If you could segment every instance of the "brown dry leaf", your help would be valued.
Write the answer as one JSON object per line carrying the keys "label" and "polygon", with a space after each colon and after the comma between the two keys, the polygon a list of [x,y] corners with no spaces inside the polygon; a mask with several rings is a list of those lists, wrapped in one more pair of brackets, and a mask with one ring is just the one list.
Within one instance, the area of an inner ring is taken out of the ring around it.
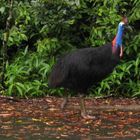
{"label": "brown dry leaf", "polygon": [[7,114],[9,113],[5,114],[0,114],[0,117],[9,117],[13,115],[12,113]]}

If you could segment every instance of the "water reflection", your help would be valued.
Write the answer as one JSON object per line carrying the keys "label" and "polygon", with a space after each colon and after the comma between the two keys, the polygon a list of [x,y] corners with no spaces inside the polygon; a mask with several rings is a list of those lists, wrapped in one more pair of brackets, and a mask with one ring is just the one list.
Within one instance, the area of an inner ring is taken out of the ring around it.
{"label": "water reflection", "polygon": [[[34,118],[26,116],[27,117],[11,117],[7,115],[2,117],[0,117],[0,140],[59,140],[57,139],[66,140],[64,139],[73,140],[90,140],[107,139],[122,138],[125,140],[137,138],[140,136],[140,127],[139,112],[133,112],[130,116],[130,112],[111,112],[107,111],[109,112],[102,112],[104,115],[94,120],[86,120],[82,119],[77,116],[73,117],[63,117],[58,115],[48,118],[50,117],[42,117]],[[75,121],[77,117],[80,120]]]}

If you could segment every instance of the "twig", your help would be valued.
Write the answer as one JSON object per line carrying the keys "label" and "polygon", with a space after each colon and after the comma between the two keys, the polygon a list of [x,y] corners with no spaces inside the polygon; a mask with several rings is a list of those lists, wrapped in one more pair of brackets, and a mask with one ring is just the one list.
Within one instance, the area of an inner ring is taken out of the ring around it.
{"label": "twig", "polygon": [[[106,105],[92,106],[88,106],[86,109],[86,110],[90,110],[94,112],[97,110],[110,111],[140,111],[140,105],[139,104],[135,104],[133,105]],[[67,109],[74,109],[72,108],[76,109],[80,109],[80,106],[68,106]]]}
{"label": "twig", "polygon": [[109,95],[97,97],[93,97],[96,99],[106,99],[110,97],[114,97],[116,95],[111,94]]}

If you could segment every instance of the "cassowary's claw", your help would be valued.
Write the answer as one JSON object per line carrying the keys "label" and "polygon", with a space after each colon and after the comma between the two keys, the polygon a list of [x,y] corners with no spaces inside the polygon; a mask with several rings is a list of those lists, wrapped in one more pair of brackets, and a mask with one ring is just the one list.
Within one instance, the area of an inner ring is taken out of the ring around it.
{"label": "cassowary's claw", "polygon": [[85,119],[95,119],[95,116],[88,115],[82,112],[81,113],[81,117]]}

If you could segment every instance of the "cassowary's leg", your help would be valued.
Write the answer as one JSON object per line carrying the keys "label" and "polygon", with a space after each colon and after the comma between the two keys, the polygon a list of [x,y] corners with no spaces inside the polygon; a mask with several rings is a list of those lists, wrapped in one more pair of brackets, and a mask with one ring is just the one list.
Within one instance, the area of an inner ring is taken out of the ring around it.
{"label": "cassowary's leg", "polygon": [[80,96],[80,103],[81,115],[82,117],[86,115],[86,111],[85,104],[84,100],[82,96]]}
{"label": "cassowary's leg", "polygon": [[67,95],[65,98],[64,96],[63,102],[61,104],[61,109],[63,110],[67,104],[68,100],[68,99]]}
{"label": "cassowary's leg", "polygon": [[63,110],[67,104],[68,100],[68,96],[67,91],[66,89],[65,91],[64,95],[65,93],[63,100],[63,102],[61,104],[61,109]]}
{"label": "cassowary's leg", "polygon": [[94,119],[96,117],[88,115],[87,116],[87,112],[86,111],[84,98],[81,96],[80,97],[80,104],[81,112],[81,116],[86,119]]}

